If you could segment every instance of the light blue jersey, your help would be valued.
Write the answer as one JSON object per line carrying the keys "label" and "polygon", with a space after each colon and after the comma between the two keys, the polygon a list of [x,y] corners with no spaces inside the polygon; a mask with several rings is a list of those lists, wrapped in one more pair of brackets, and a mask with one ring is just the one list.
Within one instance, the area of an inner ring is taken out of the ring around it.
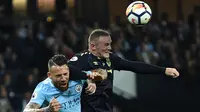
{"label": "light blue jersey", "polygon": [[30,102],[33,102],[38,104],[42,106],[40,107],[45,107],[49,105],[49,103],[54,96],[62,106],[62,107],[59,112],[81,112],[81,106],[80,102],[81,98],[80,98],[82,90],[83,85],[85,82],[85,80],[75,81],[69,81],[69,86],[67,90],[63,92],[62,92],[58,89],[52,84],[52,80],[49,78],[48,78],[43,81],[39,83],[35,89],[31,99]]}

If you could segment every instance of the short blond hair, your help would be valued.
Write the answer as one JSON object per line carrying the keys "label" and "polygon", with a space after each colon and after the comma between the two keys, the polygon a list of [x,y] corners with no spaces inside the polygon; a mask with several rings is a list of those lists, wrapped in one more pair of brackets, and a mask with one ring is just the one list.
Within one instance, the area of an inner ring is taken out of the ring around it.
{"label": "short blond hair", "polygon": [[100,37],[105,36],[110,36],[110,33],[108,31],[101,29],[97,29],[93,30],[90,34],[88,39],[88,43],[91,43],[91,41],[95,41],[99,39]]}
{"label": "short blond hair", "polygon": [[48,69],[50,72],[50,68],[53,66],[61,66],[67,64],[67,58],[62,54],[57,54],[53,56],[48,62]]}

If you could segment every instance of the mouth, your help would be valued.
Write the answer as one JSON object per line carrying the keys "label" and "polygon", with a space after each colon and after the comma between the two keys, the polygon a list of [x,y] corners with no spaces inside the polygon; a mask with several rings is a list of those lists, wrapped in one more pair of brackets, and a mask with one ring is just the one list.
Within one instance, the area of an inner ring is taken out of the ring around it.
{"label": "mouth", "polygon": [[105,53],[112,53],[109,51],[105,51]]}
{"label": "mouth", "polygon": [[58,88],[62,91],[66,91],[68,88],[68,83],[60,83]]}
{"label": "mouth", "polygon": [[67,83],[60,83],[60,87],[64,87],[67,86]]}

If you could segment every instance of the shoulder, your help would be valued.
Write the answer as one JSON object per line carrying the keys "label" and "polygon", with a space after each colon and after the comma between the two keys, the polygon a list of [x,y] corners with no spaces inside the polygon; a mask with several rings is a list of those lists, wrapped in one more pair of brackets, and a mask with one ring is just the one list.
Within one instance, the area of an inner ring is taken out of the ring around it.
{"label": "shoulder", "polygon": [[70,62],[80,61],[86,59],[90,54],[90,52],[86,51],[82,52],[81,52],[74,55],[69,61]]}
{"label": "shoulder", "polygon": [[39,83],[38,84],[35,89],[33,93],[32,94],[31,98],[31,102],[39,102],[37,103],[41,105],[40,102],[37,101],[40,101],[40,99],[44,99],[44,97],[48,94],[46,93],[50,93],[47,91],[51,89],[49,89],[50,86],[49,81],[50,83],[50,79],[48,78],[47,78],[43,81],[42,81]]}
{"label": "shoulder", "polygon": [[51,82],[51,79],[47,78],[41,82],[36,86],[35,90],[38,91],[42,91],[46,92],[52,88],[53,86]]}

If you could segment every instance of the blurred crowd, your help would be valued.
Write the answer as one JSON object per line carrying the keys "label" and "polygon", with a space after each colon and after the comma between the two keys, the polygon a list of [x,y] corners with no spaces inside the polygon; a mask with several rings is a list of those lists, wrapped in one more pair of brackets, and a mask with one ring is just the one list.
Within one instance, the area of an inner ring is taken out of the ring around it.
{"label": "blurred crowd", "polygon": [[[1,15],[0,32],[0,108],[0,112],[20,112],[29,100],[34,89],[38,82],[46,78],[47,66],[48,59],[54,54],[61,53],[66,55],[69,60],[75,53],[87,50],[87,39],[89,34],[93,29],[100,28],[100,23],[98,21],[93,23],[93,25],[88,25],[84,23],[84,19],[76,18],[70,15],[68,11],[64,10],[59,16],[51,16],[36,20],[28,19],[11,19],[9,24],[2,23],[8,19]],[[136,27],[126,21],[120,21],[120,19],[111,23],[108,28],[103,28],[111,32],[113,42],[112,45],[112,52],[123,58],[135,61],[138,60],[146,63],[159,65],[162,66],[167,66],[176,67],[181,73],[181,78],[189,88],[197,85],[193,83],[197,83],[199,79],[200,57],[200,21],[192,14],[188,16],[188,20],[180,19],[175,22],[169,21],[167,13],[163,13],[159,20],[152,19],[150,23],[142,27]]]}

